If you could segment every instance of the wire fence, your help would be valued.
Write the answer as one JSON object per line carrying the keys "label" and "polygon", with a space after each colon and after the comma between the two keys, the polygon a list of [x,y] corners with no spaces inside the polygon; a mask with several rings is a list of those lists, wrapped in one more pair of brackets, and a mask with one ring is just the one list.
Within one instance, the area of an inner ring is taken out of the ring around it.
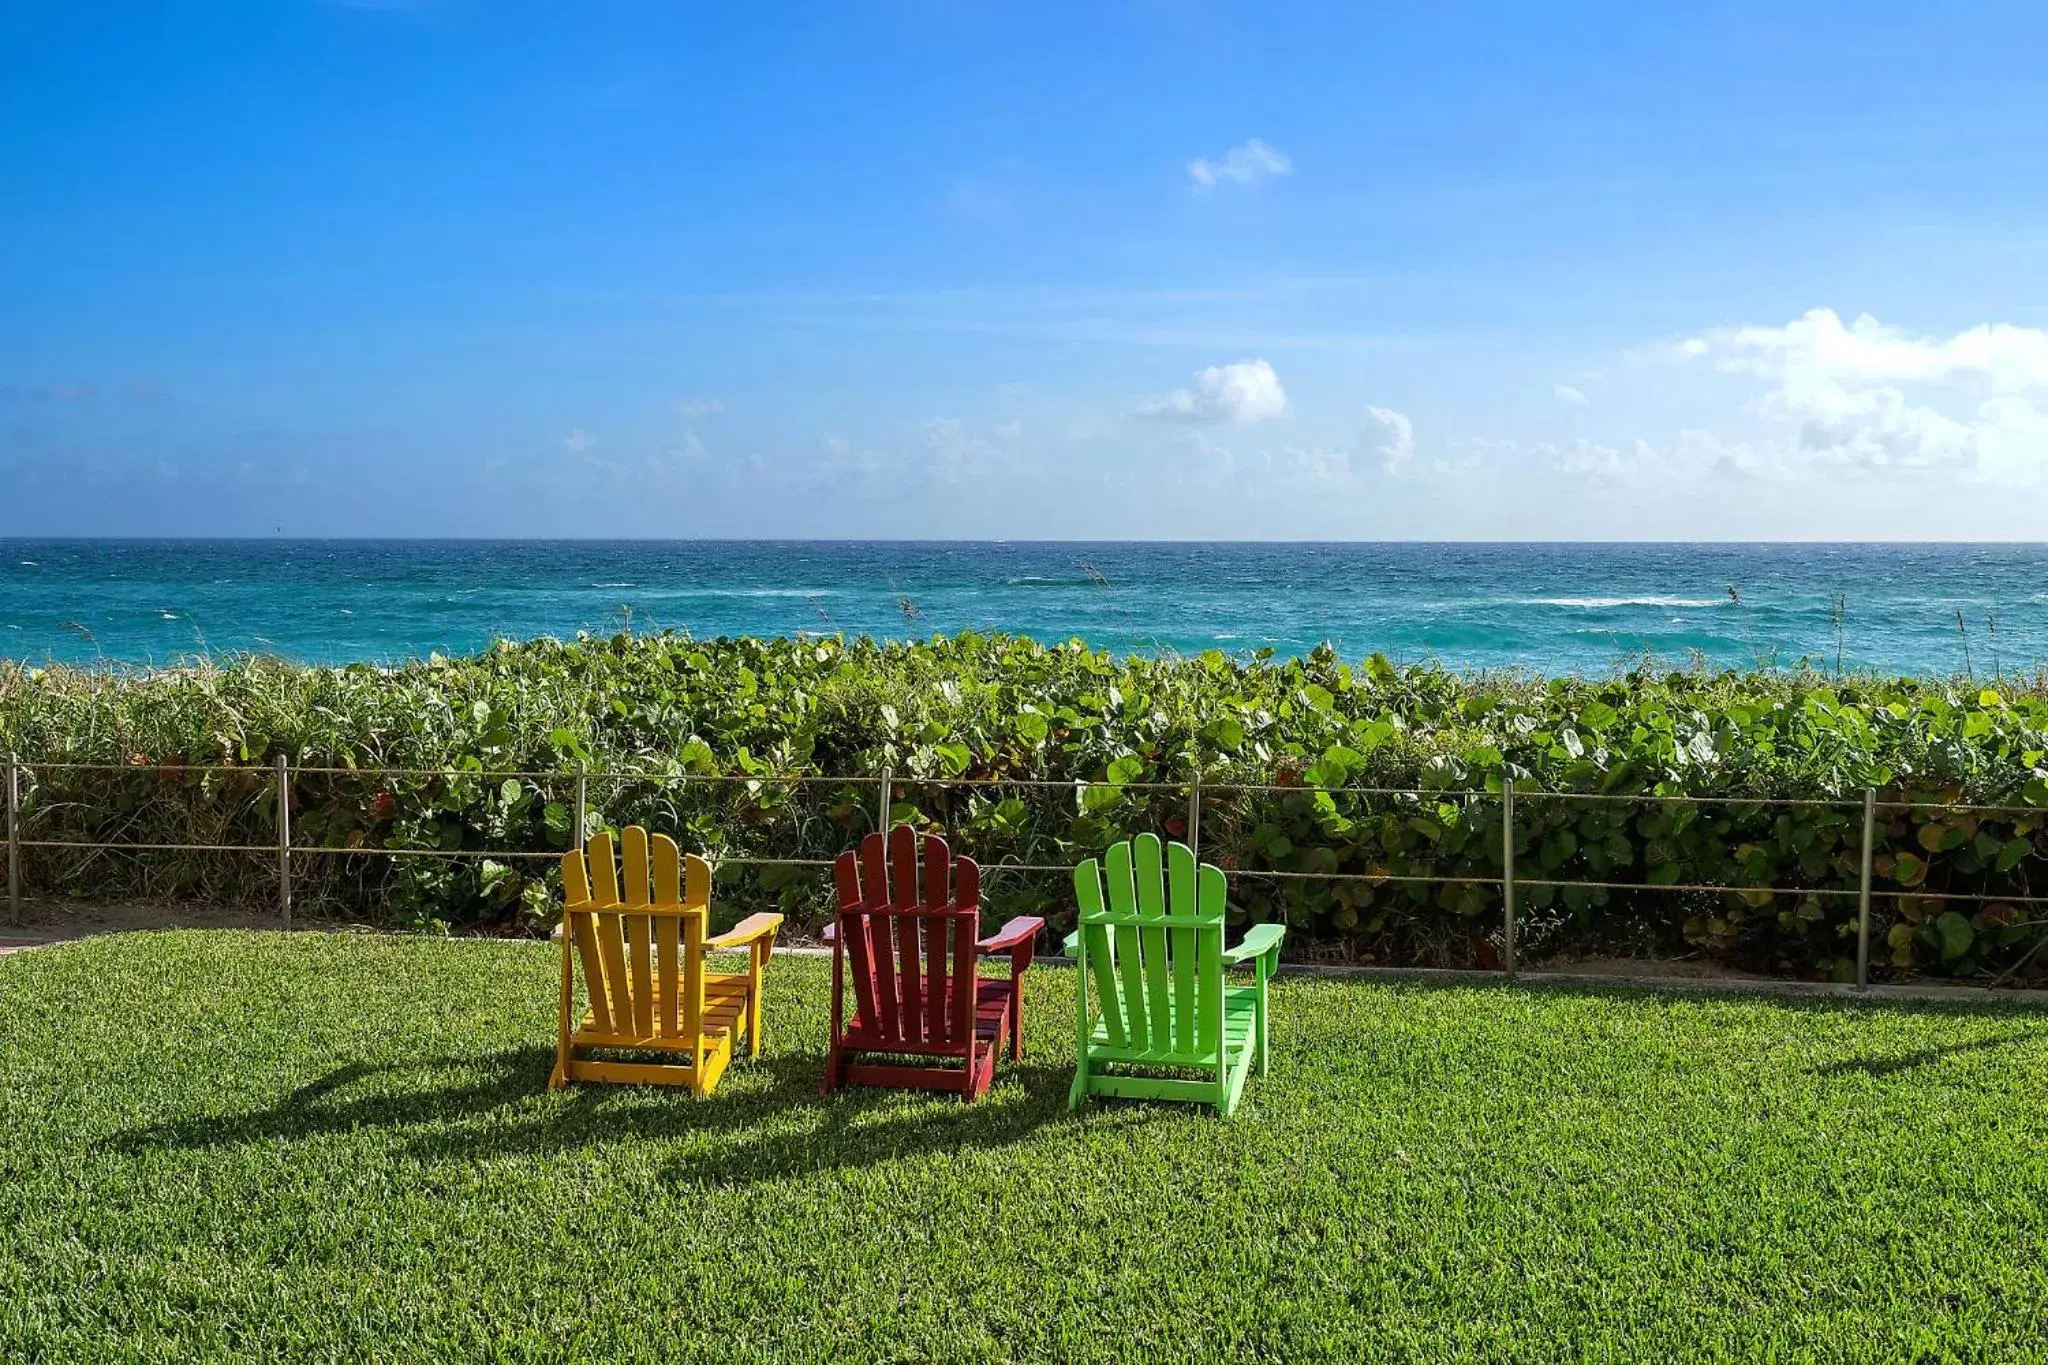
{"label": "wire fence", "polygon": [[[889,829],[896,788],[1009,788],[1084,792],[1092,788],[1182,796],[1184,838],[1200,856],[1204,799],[1266,794],[1415,798],[1449,802],[1499,802],[1501,864],[1495,876],[1232,868],[1232,877],[1333,884],[1478,886],[1498,889],[1501,967],[1511,979],[1521,971],[1516,893],[1530,889],[1849,898],[1857,899],[1856,985],[1869,986],[1874,903],[1887,899],[2048,907],[2048,896],[1874,887],[1878,816],[1884,812],[1938,811],[1945,815],[2044,818],[2038,807],[1883,799],[1874,788],[1853,799],[1584,792],[1519,788],[1509,779],[1496,788],[1330,787],[1307,783],[1243,783],[1190,780],[1136,782],[879,774],[837,776],[814,773],[678,773],[617,770],[294,766],[283,756],[265,770],[252,765],[175,765],[178,774],[229,774],[240,780],[263,771],[277,836],[274,844],[31,838],[23,834],[24,777],[35,772],[123,775],[156,770],[134,764],[25,761],[10,755],[4,771],[9,919],[22,923],[24,850],[274,855],[278,914],[285,928],[293,923],[294,860],[329,857],[447,860],[554,861],[562,850],[330,845],[294,841],[292,811],[295,777],[509,781],[569,784],[573,794],[568,821],[578,840],[595,831],[588,791],[592,781],[683,786],[695,784],[815,785],[873,790],[873,828]],[[1861,815],[1860,876],[1856,887],[1565,879],[1525,876],[1515,869],[1519,806],[1534,802],[1834,810]],[[715,858],[720,866],[829,870],[834,859],[737,854]],[[1078,864],[1001,861],[984,864],[985,874],[1071,874]]]}

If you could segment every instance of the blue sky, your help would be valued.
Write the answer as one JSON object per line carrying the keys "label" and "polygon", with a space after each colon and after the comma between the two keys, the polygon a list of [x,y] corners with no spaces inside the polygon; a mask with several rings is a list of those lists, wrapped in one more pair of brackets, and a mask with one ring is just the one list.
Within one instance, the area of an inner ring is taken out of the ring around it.
{"label": "blue sky", "polygon": [[2043,538],[2048,526],[2048,11],[2030,4],[1684,5],[768,4],[277,3],[203,6],[11,5],[0,17],[0,534],[1426,538]]}

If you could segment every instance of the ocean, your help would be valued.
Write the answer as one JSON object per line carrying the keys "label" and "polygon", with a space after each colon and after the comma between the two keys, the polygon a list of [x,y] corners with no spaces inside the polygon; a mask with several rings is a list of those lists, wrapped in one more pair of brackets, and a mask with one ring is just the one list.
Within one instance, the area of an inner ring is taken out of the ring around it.
{"label": "ocean", "polygon": [[2029,667],[2048,658],[2048,545],[1289,543],[512,542],[0,539],[0,658],[168,666],[199,656],[258,651],[307,662],[385,662],[483,649],[495,638],[673,628],[697,635],[828,633],[898,638],[973,630],[1018,632],[1051,642],[1075,637],[1120,651],[1303,653],[1325,640],[1353,659],[1378,650],[1397,661],[1599,674],[1652,657],[1667,666],[1823,663],[1930,674]]}

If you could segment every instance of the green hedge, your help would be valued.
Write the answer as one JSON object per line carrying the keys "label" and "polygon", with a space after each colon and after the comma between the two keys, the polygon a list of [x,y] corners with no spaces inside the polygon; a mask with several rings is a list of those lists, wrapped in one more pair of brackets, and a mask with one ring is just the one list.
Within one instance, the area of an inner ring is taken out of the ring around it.
{"label": "green hedge", "polygon": [[[1184,834],[1187,793],[1141,787],[1202,777],[1201,850],[1233,873],[1233,906],[1246,920],[1286,919],[1299,955],[1427,965],[1489,964],[1498,950],[1501,779],[1517,783],[1517,872],[1531,880],[1855,889],[1866,786],[1895,801],[2012,805],[2014,813],[1884,810],[1875,865],[1879,897],[1873,961],[1890,972],[2032,972],[2047,910],[2023,899],[2047,892],[2048,699],[2040,680],[1929,680],[1791,672],[1635,672],[1602,680],[1460,673],[1317,653],[1304,659],[1135,657],[993,635],[916,642],[620,637],[502,644],[484,655],[398,667],[301,668],[261,657],[145,675],[0,667],[0,744],[28,760],[118,763],[111,774],[32,766],[23,827],[30,838],[267,844],[275,842],[269,763],[280,753],[306,769],[294,779],[295,842],[356,851],[298,860],[300,904],[406,922],[534,928],[550,913],[549,863],[387,858],[379,848],[558,850],[570,841],[572,780],[483,778],[481,771],[638,771],[640,781],[589,780],[592,818],[662,827],[712,856],[830,857],[874,825],[877,783],[774,783],[771,772],[896,778],[893,811],[943,828],[985,864],[1069,862],[1144,827]],[[1526,948],[1537,956],[1694,953],[1773,974],[1841,977],[1854,970],[1855,897],[1524,887],[1518,896]],[[45,894],[262,901],[275,893],[272,856],[31,851],[30,889]],[[824,912],[824,879],[812,870],[725,867],[720,899],[734,910],[769,899],[806,918]],[[989,912],[1070,913],[1058,873],[992,873]],[[1271,871],[1482,878],[1448,885],[1261,877]],[[389,778],[391,767],[462,769],[452,778]],[[1571,803],[1543,792],[1599,793],[1631,800]],[[1766,797],[1845,802],[1842,807],[1761,805]],[[691,780],[715,772],[765,775],[742,784]],[[1372,795],[1359,788],[1426,788],[1427,795]],[[1280,789],[1231,793],[1233,781]]]}

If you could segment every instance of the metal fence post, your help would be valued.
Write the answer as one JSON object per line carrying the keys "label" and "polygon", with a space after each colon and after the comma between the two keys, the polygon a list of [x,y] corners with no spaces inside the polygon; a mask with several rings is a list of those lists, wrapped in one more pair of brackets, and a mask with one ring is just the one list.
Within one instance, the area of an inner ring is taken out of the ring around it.
{"label": "metal fence post", "polygon": [[878,821],[877,829],[886,836],[890,829],[893,779],[893,768],[885,768],[881,780],[877,816]]}
{"label": "metal fence post", "polygon": [[290,802],[289,761],[286,755],[280,754],[276,761],[277,852],[279,884],[279,905],[283,928],[292,928],[293,913],[290,853]]}
{"label": "metal fence post", "polygon": [[1859,916],[1856,984],[1861,989],[1869,986],[1869,962],[1872,888],[1875,834],[1876,791],[1866,787],[1864,802],[1859,897]]}
{"label": "metal fence post", "polygon": [[1517,954],[1514,874],[1515,830],[1514,803],[1514,785],[1511,778],[1503,778],[1501,791],[1502,803],[1502,888],[1504,919],[1503,962],[1507,977],[1512,980],[1517,976]]}
{"label": "metal fence post", "polygon": [[23,922],[21,896],[19,810],[20,806],[20,767],[18,755],[10,753],[7,766],[5,798],[6,804],[9,919],[12,924],[19,925]]}
{"label": "metal fence post", "polygon": [[1200,854],[1200,831],[1202,782],[1200,770],[1195,769],[1190,783],[1187,831],[1189,846],[1199,864]]}
{"label": "metal fence post", "polygon": [[573,815],[575,835],[573,847],[581,848],[589,836],[587,796],[587,763],[579,761],[575,777],[573,800]]}

